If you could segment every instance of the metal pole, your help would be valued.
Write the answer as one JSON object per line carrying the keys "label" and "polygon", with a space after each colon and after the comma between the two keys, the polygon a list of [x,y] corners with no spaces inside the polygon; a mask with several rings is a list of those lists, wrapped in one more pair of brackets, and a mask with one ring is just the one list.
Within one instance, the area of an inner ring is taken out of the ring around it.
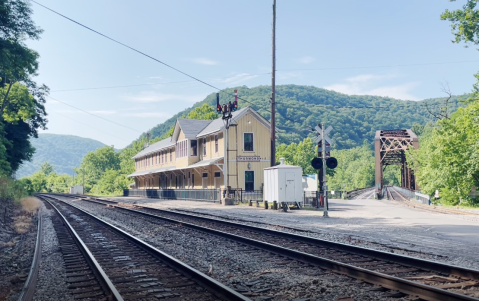
{"label": "metal pole", "polygon": [[322,126],[322,153],[323,169],[322,167],[323,175],[323,183],[324,203],[324,209],[325,207],[323,214],[324,217],[328,217],[328,209],[327,188],[328,190],[326,175],[326,145],[324,129],[325,129],[325,125],[323,123]]}
{"label": "metal pole", "polygon": [[272,45],[272,84],[271,107],[271,166],[276,166],[275,153],[275,116],[275,64],[276,66],[275,59],[275,38],[276,16],[276,0],[273,0],[273,22]]}
{"label": "metal pole", "polygon": [[[229,128],[227,125],[225,134],[226,138],[226,143],[225,162],[225,190],[229,189],[228,188],[229,184]],[[228,193],[230,193],[227,191],[225,197],[228,197]]]}
{"label": "metal pole", "polygon": [[85,192],[85,186],[84,184],[85,180],[84,182],[85,177],[85,173],[83,168],[82,170],[83,178],[82,189],[82,193],[84,196]]}

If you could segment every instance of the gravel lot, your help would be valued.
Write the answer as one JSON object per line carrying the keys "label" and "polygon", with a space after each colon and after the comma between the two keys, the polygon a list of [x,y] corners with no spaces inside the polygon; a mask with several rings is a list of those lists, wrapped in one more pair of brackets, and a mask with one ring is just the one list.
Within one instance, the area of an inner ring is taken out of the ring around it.
{"label": "gravel lot", "polygon": [[48,210],[42,202],[43,218],[43,230],[42,253],[42,257],[41,266],[39,272],[37,285],[34,297],[34,300],[63,300],[68,301],[74,299],[67,287],[64,263],[62,254],[61,254],[56,233],[52,223],[52,218],[57,218],[53,210]]}
{"label": "gravel lot", "polygon": [[247,246],[183,227],[145,217],[138,217],[132,218],[129,214],[99,205],[75,200],[74,204],[87,210],[124,229],[164,251],[233,288],[255,300],[294,300],[298,299],[321,300],[337,300],[344,297],[351,297],[355,300],[403,300],[403,298],[390,298],[386,296],[391,292],[371,291],[374,287],[347,277],[331,273],[322,269],[259,250],[255,250]]}
{"label": "gravel lot", "polygon": [[196,214],[211,215],[225,219],[280,230],[288,231],[333,241],[386,251],[426,258],[464,267],[479,269],[479,255],[476,251],[479,247],[479,222],[476,217],[447,214],[437,214],[402,206],[391,202],[366,199],[350,200],[330,200],[330,218],[322,218],[322,212],[305,210],[285,212],[245,206],[223,206],[216,204],[186,201],[175,201],[139,198],[127,198],[119,197],[108,199],[128,203],[135,203],[160,208],[185,211]]}

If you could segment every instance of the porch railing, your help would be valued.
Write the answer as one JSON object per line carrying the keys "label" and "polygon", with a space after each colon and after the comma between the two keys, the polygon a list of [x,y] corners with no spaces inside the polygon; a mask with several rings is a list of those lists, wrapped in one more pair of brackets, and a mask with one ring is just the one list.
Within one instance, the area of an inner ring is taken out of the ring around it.
{"label": "porch railing", "polygon": [[125,189],[123,193],[124,196],[131,196],[153,198],[163,199],[182,200],[203,201],[219,203],[221,198],[220,189]]}

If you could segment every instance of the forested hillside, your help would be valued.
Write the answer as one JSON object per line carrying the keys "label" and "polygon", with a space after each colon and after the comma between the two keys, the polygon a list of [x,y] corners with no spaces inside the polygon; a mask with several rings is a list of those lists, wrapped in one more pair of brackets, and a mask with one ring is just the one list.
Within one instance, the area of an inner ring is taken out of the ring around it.
{"label": "forested hillside", "polygon": [[[364,139],[372,143],[376,129],[388,129],[409,128],[415,123],[424,124],[433,118],[426,108],[426,102],[430,110],[438,110],[444,105],[444,98],[438,98],[419,101],[404,101],[386,97],[349,95],[311,86],[281,85],[276,87],[277,115],[277,126],[279,131],[279,143],[297,143],[308,137],[315,137],[309,129],[321,121],[334,127],[332,132],[333,146],[337,149],[346,149],[363,145]],[[233,91],[237,88],[240,99],[239,107],[251,106],[267,119],[270,119],[269,102],[271,91],[269,86],[262,86],[251,88],[244,86],[225,90],[220,93],[220,102],[224,103],[233,99]],[[152,138],[161,136],[171,128],[177,118],[187,115],[193,109],[205,103],[215,107],[216,97],[214,93],[209,95],[202,101],[197,103],[190,108],[178,113],[163,123],[158,125],[150,130]],[[458,97],[453,97],[449,102],[449,112],[457,111],[458,103]]]}
{"label": "forested hillside", "polygon": [[30,175],[39,170],[42,164],[46,162],[50,163],[58,174],[64,174],[75,175],[73,167],[78,167],[82,161],[83,157],[89,152],[105,146],[103,143],[92,139],[69,135],[45,134],[40,134],[38,138],[34,138],[30,140],[31,144],[36,149],[31,162],[25,162],[17,172],[17,178],[19,178]]}

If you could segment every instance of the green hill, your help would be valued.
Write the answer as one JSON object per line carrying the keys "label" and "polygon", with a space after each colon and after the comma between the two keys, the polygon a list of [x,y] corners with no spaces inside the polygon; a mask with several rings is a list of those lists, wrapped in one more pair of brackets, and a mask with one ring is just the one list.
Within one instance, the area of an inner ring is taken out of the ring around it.
{"label": "green hill", "polygon": [[[277,117],[277,127],[279,131],[279,143],[285,143],[298,142],[308,136],[315,137],[310,129],[320,122],[333,127],[331,134],[334,148],[345,149],[362,145],[365,139],[373,143],[375,131],[381,129],[390,129],[409,128],[415,123],[424,124],[433,119],[426,109],[426,102],[431,110],[439,110],[444,103],[444,98],[437,98],[418,101],[406,101],[385,97],[362,95],[349,95],[311,86],[281,85],[276,87]],[[251,106],[267,119],[270,120],[270,102],[271,90],[270,86],[260,86],[252,88],[244,86],[223,90],[220,94],[220,104],[234,99],[234,89],[238,89],[238,96],[245,100],[239,100],[239,107]],[[150,130],[151,138],[162,136],[173,125],[176,119],[205,103],[216,107],[216,96],[213,92],[202,101],[195,104],[190,108],[178,113],[163,123],[156,126]],[[449,111],[454,112],[458,106],[458,97],[453,97],[449,102]]]}
{"label": "green hill", "polygon": [[45,162],[48,162],[54,166],[56,173],[61,174],[65,173],[67,174],[74,175],[73,167],[79,167],[83,157],[89,152],[105,146],[103,143],[92,139],[69,135],[45,134],[39,134],[39,139],[31,139],[31,143],[36,150],[34,154],[31,162],[24,163],[16,173],[17,178],[28,176],[39,170],[40,166]]}

